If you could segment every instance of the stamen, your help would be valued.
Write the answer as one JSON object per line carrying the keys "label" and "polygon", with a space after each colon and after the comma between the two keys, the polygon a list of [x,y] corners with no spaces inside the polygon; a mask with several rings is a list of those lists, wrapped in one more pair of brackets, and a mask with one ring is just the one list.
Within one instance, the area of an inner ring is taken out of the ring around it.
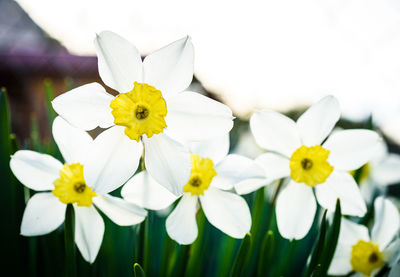
{"label": "stamen", "polygon": [[379,259],[378,255],[376,255],[378,254],[374,252],[372,253],[371,253],[368,259],[369,262],[372,263],[376,263]]}
{"label": "stamen", "polygon": [[83,193],[85,191],[86,185],[87,184],[81,183],[77,183],[75,184],[74,185],[74,190],[79,193]]}
{"label": "stamen", "polygon": [[191,178],[189,182],[191,186],[195,187],[199,187],[202,183],[202,180],[197,176],[195,176]]}
{"label": "stamen", "polygon": [[138,105],[135,112],[136,116],[136,118],[140,120],[143,119],[147,118],[149,114],[149,110],[145,107],[140,105]]}
{"label": "stamen", "polygon": [[312,168],[313,164],[312,160],[308,159],[309,158],[304,158],[301,162],[302,167],[304,170],[308,170]]}

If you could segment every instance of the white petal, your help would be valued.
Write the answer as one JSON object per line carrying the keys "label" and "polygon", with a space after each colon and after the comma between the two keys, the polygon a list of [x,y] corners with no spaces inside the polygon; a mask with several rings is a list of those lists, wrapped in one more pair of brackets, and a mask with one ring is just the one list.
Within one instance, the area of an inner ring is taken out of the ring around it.
{"label": "white petal", "polygon": [[253,114],[250,120],[250,126],[253,134],[258,145],[264,149],[277,152],[290,157],[295,150],[301,146],[301,144],[295,121],[279,113],[268,110],[262,110]]}
{"label": "white petal", "polygon": [[198,196],[193,196],[189,193],[185,193],[174,210],[168,217],[166,221],[166,229],[169,236],[180,244],[190,244],[194,242],[198,234],[198,230],[196,220],[197,204]]}
{"label": "white petal", "polygon": [[[400,263],[395,263],[397,264],[393,264],[388,276],[389,277],[394,277],[398,276],[396,277],[400,276]],[[399,246],[400,248],[400,245]]]}
{"label": "white petal", "polygon": [[135,172],[138,166],[143,149],[142,144],[130,139],[123,133],[124,127],[115,126],[103,132],[94,140],[91,148],[84,165],[84,176],[86,183],[90,186],[92,186],[97,193],[105,194],[116,189],[125,183]]}
{"label": "white petal", "polygon": [[130,179],[123,187],[121,191],[121,195],[125,200],[136,204],[147,209],[155,210],[159,210],[167,208],[170,205],[178,198],[164,187],[154,180],[146,170],[137,174]]}
{"label": "white petal", "polygon": [[374,167],[373,168],[371,172],[371,176],[378,184],[383,185],[393,184],[399,182],[400,182],[400,155],[394,154],[389,154],[378,164]]}
{"label": "white petal", "polygon": [[248,179],[234,185],[235,190],[237,194],[243,195],[248,194],[255,191],[264,186],[271,184],[273,181],[273,180],[266,178],[262,179]]}
{"label": "white petal", "polygon": [[365,180],[366,181],[361,180],[359,186],[360,191],[366,203],[370,203],[372,202],[374,198],[376,193],[377,193],[377,189],[379,189],[380,188],[375,185],[377,184],[373,182],[369,179]]}
{"label": "white petal", "polygon": [[66,121],[59,116],[53,121],[52,131],[54,139],[59,149],[63,156],[66,163],[71,164],[78,162],[82,164],[85,157],[90,146],[93,141],[90,135],[86,132],[71,125]]}
{"label": "white petal", "polygon": [[95,261],[97,255],[101,245],[103,237],[105,227],[103,219],[100,215],[96,210],[93,205],[89,207],[79,207],[74,204],[75,216],[75,242],[80,252],[85,260],[91,263]]}
{"label": "white petal", "polygon": [[114,97],[106,92],[104,88],[99,83],[91,83],[79,87],[58,96],[52,102],[52,106],[57,113],[71,124],[83,130],[91,130],[97,127],[108,128],[114,124],[114,119],[111,113],[110,103]]}
{"label": "white petal", "polygon": [[374,156],[379,147],[379,144],[381,139],[377,133],[373,131],[358,129],[354,129],[350,130],[346,130],[333,133],[322,146],[330,151],[328,160],[335,168],[343,170],[354,170],[366,163]]}
{"label": "white petal", "polygon": [[307,146],[312,146],[321,144],[323,140],[327,137],[332,130],[336,123],[340,117],[340,110],[339,103],[335,97],[331,96],[327,96],[322,99],[318,102],[314,104],[304,113],[300,117],[297,121],[297,125],[300,135],[303,144]]}
{"label": "white petal", "polygon": [[[266,178],[264,171],[255,161],[243,156],[235,154],[230,154],[224,158],[221,162],[216,165],[215,169],[218,175],[213,178],[211,185],[217,187],[221,189],[227,190],[232,189],[233,186],[238,184],[249,179],[255,179],[263,183]],[[239,188],[244,185],[243,184],[238,186]]]}
{"label": "white petal", "polygon": [[167,101],[168,115],[167,113],[166,122],[169,132],[174,134],[187,140],[205,140],[222,135],[229,132],[233,126],[233,122],[232,111],[228,106],[197,93],[186,91],[173,97]]}
{"label": "white petal", "polygon": [[142,83],[143,78],[143,74],[141,57],[135,46],[125,39],[114,33],[109,31],[105,31],[97,35],[94,42],[98,59],[99,74],[105,84],[121,93],[125,93],[132,90],[135,81]]}
{"label": "white petal", "polygon": [[189,179],[191,169],[189,152],[182,145],[163,134],[153,135],[151,138],[144,138],[145,150],[145,165],[149,173],[155,180],[177,196],[181,195],[183,192],[184,185],[186,185]]}
{"label": "white petal", "polygon": [[350,262],[351,258],[351,246],[346,245],[338,244],[336,248],[335,253],[329,268],[328,273],[330,275],[345,275],[351,272],[352,270],[352,266]]}
{"label": "white petal", "polygon": [[214,165],[218,163],[228,154],[230,145],[229,138],[229,133],[224,134],[224,135],[208,140],[194,142],[190,142],[189,145],[190,152],[199,155],[199,156],[208,158],[213,161]]}
{"label": "white petal", "polygon": [[309,186],[291,181],[281,192],[278,196],[276,206],[276,215],[278,228],[280,233],[284,238],[291,239],[301,239],[307,234],[313,222],[316,211],[316,202],[312,190]]}
{"label": "white petal", "polygon": [[382,255],[383,261],[389,265],[389,267],[392,267],[395,263],[399,263],[400,261],[400,239],[398,238],[397,238],[389,244],[384,250],[383,248]]}
{"label": "white petal", "polygon": [[222,191],[214,187],[210,187],[204,192],[204,196],[200,196],[202,208],[206,217],[210,223],[223,232],[234,238],[242,238],[250,231],[251,223],[251,216],[249,208],[245,200],[240,196],[230,192]]}
{"label": "white petal", "polygon": [[375,212],[374,214],[375,222],[373,227],[371,236],[371,240],[379,245],[380,249],[384,249],[399,231],[399,224],[400,216],[398,211],[394,204],[390,201],[380,196],[375,200],[374,205]]}
{"label": "white petal", "polygon": [[18,150],[11,158],[10,163],[10,167],[13,173],[20,182],[31,189],[39,191],[55,189],[53,183],[59,176],[60,169],[63,167],[62,163],[51,156],[46,154],[41,154],[33,151],[27,150]]}
{"label": "white petal", "polygon": [[350,263],[352,246],[360,240],[369,241],[368,230],[365,226],[354,223],[342,217],[341,221],[341,225],[338,242],[332,262],[328,271],[329,275],[344,275],[349,273],[353,269]]}
{"label": "white petal", "polygon": [[372,164],[376,164],[381,162],[389,155],[388,146],[387,146],[385,141],[382,139],[374,150],[375,150],[374,153],[375,155],[371,158],[371,162]]}
{"label": "white petal", "polygon": [[127,202],[120,198],[105,194],[93,198],[94,204],[115,223],[121,226],[128,226],[137,224],[143,221],[147,215],[147,211],[140,207],[134,204]]}
{"label": "white petal", "polygon": [[370,240],[367,227],[363,225],[357,224],[343,217],[342,216],[341,223],[340,231],[339,235],[338,244],[346,246],[350,248],[351,249],[353,245],[357,243],[359,240],[370,241]]}
{"label": "white petal", "polygon": [[163,98],[167,98],[186,89],[190,84],[193,78],[194,62],[194,49],[190,37],[185,37],[170,44],[152,53],[145,58],[143,63],[144,77],[144,82],[153,86],[162,91]]}
{"label": "white petal", "polygon": [[284,156],[278,155],[274,153],[266,153],[262,154],[255,159],[256,163],[263,167],[266,176],[267,176],[273,180],[275,180],[290,176],[290,160]]}
{"label": "white petal", "polygon": [[61,202],[51,192],[49,193],[37,193],[29,199],[23,215],[21,226],[21,235],[28,236],[34,236],[47,234],[58,228],[62,224],[64,220],[65,216],[66,205]]}
{"label": "white petal", "polygon": [[331,211],[335,210],[337,198],[341,199],[340,200],[341,210],[342,214],[356,216],[363,216],[366,212],[366,206],[364,200],[358,187],[355,181],[351,175],[346,172],[342,172],[334,170],[328,178],[325,183],[320,184],[316,186],[316,196],[318,201],[321,206]]}

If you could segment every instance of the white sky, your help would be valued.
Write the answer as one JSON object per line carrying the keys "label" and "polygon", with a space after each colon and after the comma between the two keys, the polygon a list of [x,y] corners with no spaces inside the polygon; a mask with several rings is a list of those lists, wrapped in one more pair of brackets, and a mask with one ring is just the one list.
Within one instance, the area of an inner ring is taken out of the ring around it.
{"label": "white sky", "polygon": [[339,98],[344,116],[354,119],[362,119],[372,113],[390,134],[400,140],[400,0],[285,0],[265,1],[171,0],[146,0],[140,1],[126,0],[17,0],[36,22],[51,35],[62,42],[72,52],[78,54],[94,54],[93,39],[96,32],[111,30],[127,38],[136,45],[141,53],[146,54],[188,34],[192,37],[195,48],[195,73],[207,88],[221,94],[226,102],[239,115],[249,114],[253,109],[264,107],[282,111],[300,105],[307,105],[327,94],[332,94]]}

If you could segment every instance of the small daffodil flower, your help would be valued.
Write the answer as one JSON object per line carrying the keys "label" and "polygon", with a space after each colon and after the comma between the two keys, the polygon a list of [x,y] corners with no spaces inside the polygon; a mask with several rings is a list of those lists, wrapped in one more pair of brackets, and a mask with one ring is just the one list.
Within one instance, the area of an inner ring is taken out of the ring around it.
{"label": "small daffodil flower", "polygon": [[316,205],[315,196],[322,207],[331,210],[335,209],[336,199],[340,197],[343,215],[363,216],[366,211],[366,206],[358,187],[353,178],[348,172],[358,168],[370,159],[381,139],[377,133],[369,130],[347,130],[335,132],[328,137],[340,116],[339,102],[332,96],[328,96],[313,105],[295,122],[282,114],[268,110],[262,110],[255,113],[250,120],[250,127],[258,145],[270,152],[261,155],[255,160],[263,166],[268,177],[273,180],[290,177],[288,185],[281,192],[278,196],[276,206],[277,225],[282,236],[288,239],[301,239],[307,234],[313,222],[317,206]]}
{"label": "small daffodil flower", "polygon": [[[266,178],[263,169],[252,160],[236,154],[227,155],[229,148],[229,137],[227,135],[209,141],[189,143],[191,164],[191,173],[190,178],[184,188],[184,193],[175,208],[166,220],[166,226],[169,236],[180,244],[192,244],[198,235],[196,216],[200,203],[206,217],[210,223],[223,232],[234,238],[242,238],[250,231],[251,223],[251,216],[247,203],[241,196],[229,191],[238,186],[251,187],[255,186],[260,187],[260,183],[264,184]],[[177,199],[147,174],[144,170],[132,178],[124,185],[121,193],[125,200],[142,205],[147,208],[154,209],[163,209]]]}
{"label": "small daffodil flower", "polygon": [[399,231],[399,220],[400,216],[394,204],[382,197],[378,197],[375,201],[374,205],[375,213],[375,220],[370,237],[367,227],[352,222],[344,218],[342,220],[338,243],[332,262],[329,269],[329,275],[346,275],[352,271],[364,276],[370,276],[375,274],[381,268],[385,265],[392,266],[394,262],[397,262],[400,251],[400,239],[395,237]]}
{"label": "small daffodil flower", "polygon": [[174,135],[189,140],[201,140],[219,136],[230,131],[233,125],[232,111],[225,105],[194,92],[184,91],[192,82],[194,62],[194,51],[190,37],[186,37],[170,44],[148,55],[143,62],[137,49],[129,42],[115,33],[105,31],[96,36],[95,45],[98,58],[99,74],[105,84],[119,92],[116,97],[109,95],[99,83],[92,83],[74,89],[55,98],[51,104],[57,113],[73,125],[84,130],[90,130],[96,127],[108,128],[95,143],[98,156],[87,162],[87,180],[91,182],[96,181],[91,172],[105,166],[98,161],[107,160],[108,164],[115,164],[119,172],[104,172],[103,185],[112,183],[116,189],[135,173],[144,146],[144,155],[146,168],[153,178],[177,196],[183,192],[183,188],[190,176],[190,159],[184,147],[173,139]]}
{"label": "small daffodil flower", "polygon": [[[360,188],[365,200],[369,203],[373,198],[376,191],[384,192],[388,185],[394,184],[400,182],[400,155],[393,153],[389,153],[386,143],[382,140],[375,155],[371,159],[370,161],[361,168],[361,172],[359,180]],[[355,173],[356,171],[351,172]]]}
{"label": "small daffodil flower", "polygon": [[[30,198],[25,209],[21,225],[21,234],[25,236],[34,236],[47,234],[58,228],[64,221],[67,204],[73,204],[75,216],[75,242],[84,259],[90,263],[94,262],[102,242],[104,231],[104,222],[97,209],[101,211],[117,224],[121,226],[127,226],[139,223],[145,219],[147,213],[144,209],[113,196],[97,191],[97,183],[88,183],[84,177],[85,161],[92,149],[93,140],[87,133],[72,126],[58,116],[53,123],[53,136],[65,160],[65,165],[49,155],[27,150],[19,150],[11,157],[10,168],[18,180],[27,187],[38,192]],[[98,183],[101,183],[102,173],[98,172]]]}

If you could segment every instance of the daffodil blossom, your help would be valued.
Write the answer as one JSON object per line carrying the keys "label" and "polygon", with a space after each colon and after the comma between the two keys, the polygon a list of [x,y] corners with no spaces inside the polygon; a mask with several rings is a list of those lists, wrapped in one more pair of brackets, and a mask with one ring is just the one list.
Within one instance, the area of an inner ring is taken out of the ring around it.
{"label": "daffodil blossom", "polygon": [[289,239],[301,239],[307,234],[313,222],[316,210],[316,203],[313,190],[320,206],[330,210],[334,210],[337,197],[341,200],[342,213],[347,215],[360,216],[365,215],[366,207],[358,187],[353,178],[348,172],[358,168],[369,160],[373,154],[380,140],[379,134],[369,130],[347,130],[335,132],[328,136],[341,115],[338,102],[333,96],[327,96],[310,107],[296,122],[281,114],[268,110],[262,110],[255,113],[250,120],[250,127],[258,145],[270,152],[261,155],[255,160],[263,166],[268,176],[273,180],[290,177],[288,185],[283,188],[277,199],[276,207],[277,225],[282,236]]}
{"label": "daffodil blossom", "polygon": [[[84,259],[91,263],[95,260],[103,238],[104,230],[104,221],[96,209],[98,208],[113,221],[120,226],[127,226],[139,223],[145,219],[147,212],[143,209],[122,199],[103,193],[97,192],[97,184],[86,182],[83,172],[88,153],[92,153],[93,140],[87,133],[72,126],[58,116],[53,123],[53,136],[66,162],[64,165],[59,161],[49,155],[27,150],[19,150],[11,157],[10,166],[14,174],[20,182],[29,188],[38,192],[30,198],[25,209],[21,225],[21,234],[25,236],[34,236],[47,234],[58,228],[64,221],[67,204],[73,204],[75,215],[75,242]],[[98,173],[100,183],[102,174]]]}
{"label": "daffodil blossom", "polygon": [[364,165],[361,169],[360,180],[360,188],[365,200],[368,202],[371,202],[374,196],[376,190],[379,191],[384,191],[388,185],[393,184],[400,182],[400,155],[388,152],[386,143],[382,140],[375,154],[368,163]]}
{"label": "daffodil blossom", "polygon": [[73,125],[88,131],[96,127],[110,128],[102,133],[102,138],[94,144],[99,154],[96,159],[88,161],[85,178],[91,182],[95,180],[91,173],[102,168],[107,170],[107,165],[98,162],[105,159],[110,164],[116,164],[119,169],[119,173],[104,174],[103,185],[112,184],[117,188],[136,172],[138,162],[127,161],[139,160],[143,142],[144,147],[146,168],[153,178],[177,196],[181,194],[190,174],[190,160],[184,147],[173,139],[174,135],[189,140],[201,140],[219,136],[230,131],[233,125],[232,111],[225,105],[194,92],[184,91],[191,83],[193,75],[194,50],[190,37],[186,37],[170,44],[150,54],[142,61],[139,52],[131,43],[114,33],[106,31],[97,35],[95,42],[100,76],[106,85],[118,91],[119,95],[115,97],[107,93],[101,85],[93,83],[76,88],[55,98],[52,104],[57,113]]}
{"label": "daffodil blossom", "polygon": [[[177,205],[167,219],[166,226],[169,236],[180,244],[190,244],[196,239],[198,232],[196,220],[196,215],[199,201],[207,219],[214,226],[230,236],[236,238],[243,238],[250,229],[251,223],[251,216],[247,203],[241,196],[229,191],[238,186],[239,191],[243,187],[259,187],[265,184],[265,175],[263,169],[252,160],[236,154],[227,155],[229,148],[229,137],[225,136],[208,141],[189,143],[191,162],[191,176],[184,188],[184,193]],[[143,171],[131,178],[124,186],[121,193],[124,199],[150,209],[162,209],[170,205],[177,198],[155,181],[147,172]]]}
{"label": "daffodil blossom", "polygon": [[360,275],[369,276],[373,275],[386,264],[390,267],[397,261],[400,253],[400,241],[397,236],[399,229],[399,214],[395,206],[389,200],[379,197],[375,200],[374,206],[375,212],[375,220],[370,237],[367,227],[352,222],[344,218],[342,220],[338,243],[328,274],[333,275],[345,275],[352,271],[356,272]]}

